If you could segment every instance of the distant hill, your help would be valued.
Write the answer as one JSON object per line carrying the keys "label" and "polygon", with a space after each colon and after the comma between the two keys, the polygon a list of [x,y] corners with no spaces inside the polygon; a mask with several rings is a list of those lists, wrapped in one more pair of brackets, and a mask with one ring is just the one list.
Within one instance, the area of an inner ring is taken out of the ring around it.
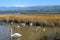
{"label": "distant hill", "polygon": [[22,13],[31,12],[34,13],[32,12],[36,13],[34,12],[43,13],[50,12],[48,13],[53,12],[51,13],[55,12],[53,13],[57,12],[60,13],[60,5],[55,5],[57,6],[40,6],[28,7],[4,7],[0,6],[0,12],[3,11],[1,12],[6,11],[11,11],[15,12],[15,11],[19,13],[19,12]]}

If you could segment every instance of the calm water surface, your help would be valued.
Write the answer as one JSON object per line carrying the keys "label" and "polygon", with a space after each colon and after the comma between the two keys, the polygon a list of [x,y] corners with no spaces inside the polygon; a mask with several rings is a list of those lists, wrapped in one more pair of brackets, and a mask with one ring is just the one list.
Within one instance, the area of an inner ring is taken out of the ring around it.
{"label": "calm water surface", "polygon": [[10,26],[5,23],[1,22],[0,23],[0,40],[11,40],[10,37],[11,39],[10,35],[10,31],[8,30],[10,30]]}

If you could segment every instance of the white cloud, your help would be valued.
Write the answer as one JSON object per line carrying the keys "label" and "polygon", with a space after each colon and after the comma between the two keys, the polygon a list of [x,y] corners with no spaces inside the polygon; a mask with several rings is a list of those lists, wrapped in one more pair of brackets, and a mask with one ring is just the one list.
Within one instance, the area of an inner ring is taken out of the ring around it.
{"label": "white cloud", "polygon": [[24,5],[20,5],[18,4],[13,6],[20,7],[26,7]]}

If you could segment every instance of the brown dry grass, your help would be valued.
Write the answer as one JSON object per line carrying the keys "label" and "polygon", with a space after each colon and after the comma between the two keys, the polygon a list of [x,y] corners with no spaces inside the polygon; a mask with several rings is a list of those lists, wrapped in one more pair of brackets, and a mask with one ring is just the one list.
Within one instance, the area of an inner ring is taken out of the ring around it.
{"label": "brown dry grass", "polygon": [[55,20],[58,21],[60,20],[60,14],[0,14],[0,18],[7,19],[15,19],[20,20],[21,19],[26,20],[30,20],[37,21],[35,20],[41,21],[39,20],[46,21],[44,20],[53,21]]}

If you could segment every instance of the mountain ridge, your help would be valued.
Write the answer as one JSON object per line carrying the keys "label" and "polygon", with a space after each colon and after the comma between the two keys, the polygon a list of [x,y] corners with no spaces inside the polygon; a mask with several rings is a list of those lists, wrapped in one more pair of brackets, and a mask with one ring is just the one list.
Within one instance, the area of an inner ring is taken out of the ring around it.
{"label": "mountain ridge", "polygon": [[56,5],[54,6],[39,6],[27,7],[1,7],[0,5],[0,11],[15,11],[26,12],[24,13],[29,12],[36,12],[40,13],[44,12],[42,13],[47,12],[53,12],[51,13],[56,12],[60,13],[60,5]]}

